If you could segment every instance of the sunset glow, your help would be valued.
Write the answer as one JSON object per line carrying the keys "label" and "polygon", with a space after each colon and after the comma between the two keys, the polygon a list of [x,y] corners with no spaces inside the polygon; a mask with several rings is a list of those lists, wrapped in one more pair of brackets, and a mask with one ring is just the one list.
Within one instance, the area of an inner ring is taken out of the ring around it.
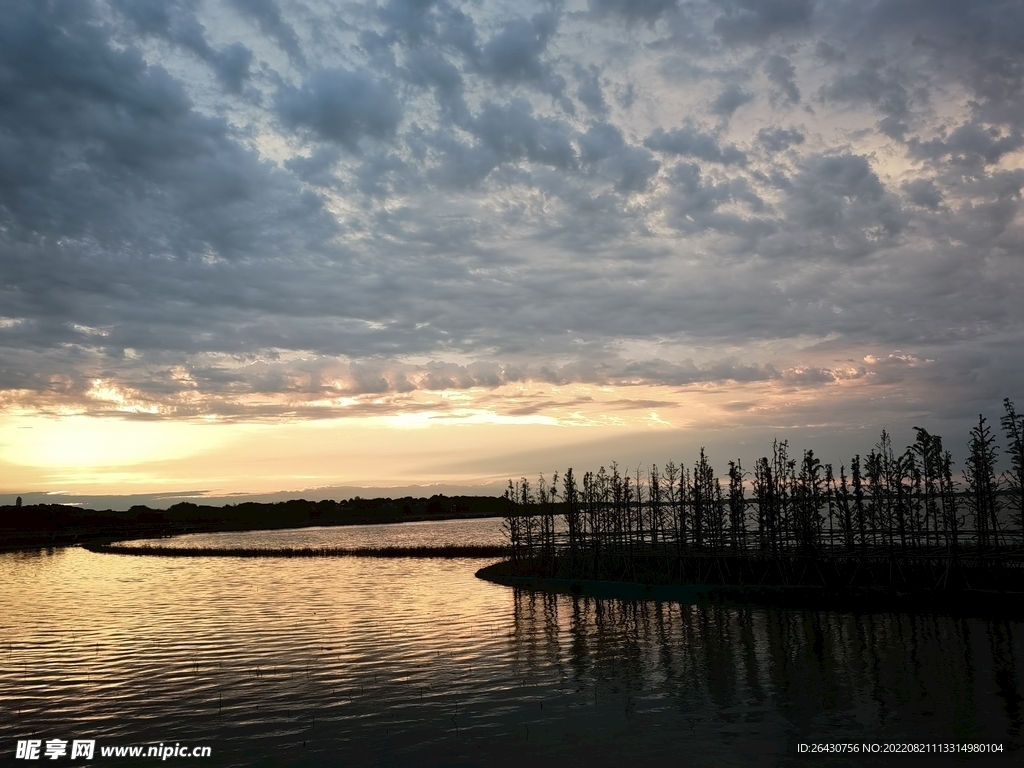
{"label": "sunset glow", "polygon": [[0,22],[0,500],[150,495],[154,498],[340,494],[359,488],[500,492],[507,477],[610,463],[688,462],[706,444],[717,462],[762,455],[778,436],[839,464],[887,428],[905,445],[915,424],[943,434],[957,453],[979,411],[997,418],[1004,396],[1023,402],[1024,119],[1017,10],[964,3],[918,12],[890,2],[545,2],[513,4],[196,2],[17,4]]}

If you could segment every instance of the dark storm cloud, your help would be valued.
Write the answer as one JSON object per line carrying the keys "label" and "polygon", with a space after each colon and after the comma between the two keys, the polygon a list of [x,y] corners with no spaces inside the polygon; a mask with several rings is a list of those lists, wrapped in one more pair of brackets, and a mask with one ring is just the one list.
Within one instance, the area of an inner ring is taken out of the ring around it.
{"label": "dark storm cloud", "polygon": [[835,385],[919,387],[950,413],[964,400],[963,379],[1024,381],[1019,355],[1024,129],[1024,25],[1019,4],[748,0],[688,3],[591,1],[582,14],[556,4],[499,7],[421,0],[345,5],[196,1],[42,3],[13,0],[0,15],[0,385],[4,403],[156,417],[216,413],[238,419],[402,412],[433,391],[502,388],[514,383],[694,386],[719,382],[826,391]]}

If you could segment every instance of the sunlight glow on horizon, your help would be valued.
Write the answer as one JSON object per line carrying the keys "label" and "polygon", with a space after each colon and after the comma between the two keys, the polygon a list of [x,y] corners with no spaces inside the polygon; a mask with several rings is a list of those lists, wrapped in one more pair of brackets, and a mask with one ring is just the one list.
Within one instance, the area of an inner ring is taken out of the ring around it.
{"label": "sunlight glow on horizon", "polygon": [[[80,415],[57,417],[26,413],[1,417],[0,465],[4,479],[0,492],[49,492],[126,494],[196,489],[215,495],[274,493],[291,489],[339,486],[388,487],[452,484],[466,486],[501,485],[506,478],[564,469],[574,461],[585,470],[623,457],[633,461],[689,460],[688,451],[709,441],[719,446],[720,462],[748,449],[763,453],[770,448],[770,434],[802,428],[827,435],[861,430],[863,409],[868,403],[882,422],[907,412],[899,385],[869,384],[862,379],[831,383],[828,387],[791,385],[781,381],[706,383],[684,386],[515,385],[516,396],[478,388],[464,391],[448,410],[427,409],[369,416],[251,422],[198,418],[186,420],[97,418]],[[760,443],[747,448],[741,434],[756,428]],[[829,454],[827,445],[812,445],[818,454]]]}

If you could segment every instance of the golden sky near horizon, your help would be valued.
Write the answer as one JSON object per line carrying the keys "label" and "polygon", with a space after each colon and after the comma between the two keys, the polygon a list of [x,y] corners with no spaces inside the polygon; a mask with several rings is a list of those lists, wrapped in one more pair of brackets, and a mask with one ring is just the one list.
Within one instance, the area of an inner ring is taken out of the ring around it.
{"label": "golden sky near horizon", "polygon": [[834,463],[849,461],[849,448],[868,450],[875,435],[853,418],[867,406],[882,422],[908,416],[902,387],[858,378],[829,390],[761,382],[727,386],[658,387],[516,386],[514,392],[466,391],[455,406],[425,403],[395,415],[254,422],[213,419],[181,421],[71,415],[9,414],[0,417],[0,494],[55,492],[71,495],[161,494],[193,490],[215,497],[339,486],[392,487],[441,485],[501,489],[508,478],[563,471],[575,462],[579,472],[610,464],[692,463],[700,446],[713,444],[712,458],[723,472],[728,459],[741,458],[749,467],[755,457],[769,452],[772,438],[800,440]]}

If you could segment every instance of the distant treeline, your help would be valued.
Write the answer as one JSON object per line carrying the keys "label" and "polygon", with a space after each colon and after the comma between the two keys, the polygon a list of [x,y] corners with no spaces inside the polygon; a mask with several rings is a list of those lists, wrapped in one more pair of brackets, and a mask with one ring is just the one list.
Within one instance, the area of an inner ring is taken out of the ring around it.
{"label": "distant treeline", "polygon": [[578,478],[570,467],[561,478],[509,481],[505,526],[514,570],[535,575],[732,583],[799,583],[930,586],[964,586],[1001,588],[1021,581],[1024,548],[1024,418],[1006,398],[1001,425],[1010,467],[997,473],[998,441],[982,415],[969,435],[969,459],[958,469],[940,437],[915,426],[916,440],[904,450],[896,450],[887,431],[866,455],[856,455],[838,468],[821,462],[812,449],[791,458],[787,441],[774,441],[771,455],[758,458],[751,473],[738,460],[730,461],[724,478],[716,473],[702,448],[692,468],[673,463],[624,473],[616,463]]}
{"label": "distant treeline", "polygon": [[340,548],[326,547],[289,547],[281,548],[259,547],[163,547],[144,545],[130,546],[113,544],[91,543],[85,547],[98,553],[143,556],[181,557],[293,558],[346,557],[381,558],[491,558],[505,556],[508,550],[503,546],[477,545],[405,546]]}
{"label": "distant treeline", "polygon": [[275,503],[244,502],[235,505],[211,506],[182,501],[162,510],[139,505],[125,511],[98,511],[57,504],[13,506],[0,506],[0,550],[40,546],[57,546],[98,539],[154,537],[194,532],[255,530],[324,525],[370,524],[443,519],[500,516],[504,511],[503,501],[498,497],[436,495],[429,498],[392,498],[308,501],[301,499]]}

